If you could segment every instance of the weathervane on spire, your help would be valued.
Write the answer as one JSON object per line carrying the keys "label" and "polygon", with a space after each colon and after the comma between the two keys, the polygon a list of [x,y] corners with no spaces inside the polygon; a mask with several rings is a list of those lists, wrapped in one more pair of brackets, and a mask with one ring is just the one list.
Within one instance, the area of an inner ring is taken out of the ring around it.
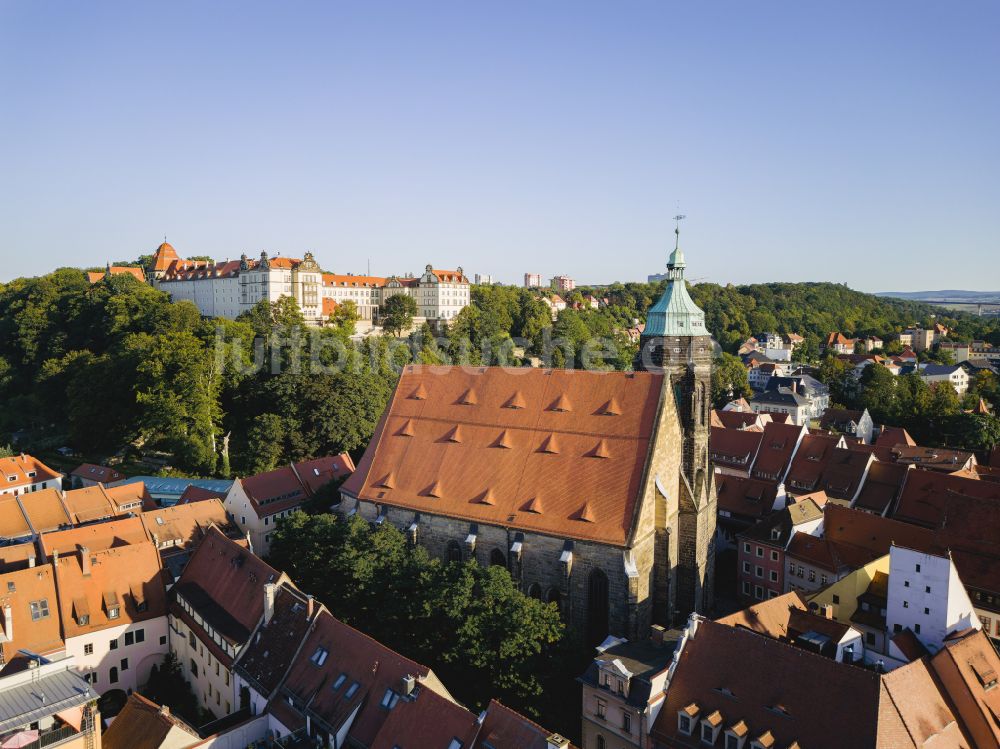
{"label": "weathervane on spire", "polygon": [[677,213],[674,218],[676,223],[675,232],[675,249],[679,248],[679,222],[687,217],[685,215]]}

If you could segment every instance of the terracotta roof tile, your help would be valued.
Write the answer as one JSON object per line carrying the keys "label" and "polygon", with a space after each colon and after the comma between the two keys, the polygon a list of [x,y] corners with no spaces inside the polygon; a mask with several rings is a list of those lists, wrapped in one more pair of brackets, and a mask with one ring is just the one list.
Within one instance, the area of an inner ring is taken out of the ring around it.
{"label": "terracotta roof tile", "polygon": [[779,639],[787,637],[789,633],[790,610],[795,609],[806,612],[807,607],[805,602],[797,592],[793,591],[789,593],[758,603],[728,616],[715,620],[719,623],[734,627],[741,627]]}
{"label": "terracotta roof tile", "polygon": [[[105,749],[160,749],[164,746],[180,746],[189,747],[200,741],[200,736],[195,730],[177,718],[162,710],[159,706],[137,693],[133,693],[129,697],[124,706],[101,737],[101,746]],[[186,742],[179,745],[180,737],[168,737],[172,730],[185,734]]]}
{"label": "terracotta roof tile", "polygon": [[310,601],[310,597],[288,584],[283,584],[275,588],[274,613],[268,623],[261,622],[253,636],[253,647],[249,647],[236,665],[236,669],[244,679],[249,680],[256,690],[267,698],[277,689],[299,651],[313,619],[319,610],[319,605]]}
{"label": "terracotta roof tile", "polygon": [[44,533],[40,536],[41,549],[47,559],[55,550],[64,554],[75,552],[79,546],[85,546],[92,552],[137,543],[143,543],[149,540],[139,517],[132,517],[91,524],[59,531]]}
{"label": "terracotta roof tile", "polygon": [[[873,672],[841,663],[742,628],[709,621],[701,621],[694,636],[687,639],[674,670],[664,706],[660,711],[651,732],[656,741],[672,746],[699,746],[699,736],[686,737],[678,732],[678,712],[693,703],[699,711],[697,720],[718,710],[726,726],[744,721],[754,738],[766,737],[780,747],[786,747],[796,740],[806,747],[875,746],[879,677]],[[836,701],[837,710],[824,709],[832,701]],[[844,721],[843,715],[850,715],[852,720]]]}
{"label": "terracotta roof tile", "polygon": [[[88,550],[85,556],[80,550],[70,554],[60,553],[56,569],[56,581],[61,603],[81,598],[86,601],[90,612],[89,622],[78,621],[74,616],[73,607],[65,605],[60,606],[63,633],[69,638],[117,625],[143,621],[166,615],[165,576],[160,564],[159,556],[151,543],[143,542],[96,551]],[[113,610],[117,606],[117,616]]]}
{"label": "terracotta roof tile", "polygon": [[[428,368],[408,366],[357,470],[341,489],[350,496],[410,509],[557,535],[623,543],[629,532],[660,396],[662,376],[646,373],[598,373],[535,369],[514,373],[498,368],[483,368],[470,372],[460,368]],[[462,443],[439,442],[441,427],[461,425]],[[543,514],[521,512],[520,507],[541,492],[546,508]],[[446,491],[440,499],[429,499],[420,492],[436,479]],[[596,461],[588,457],[596,440],[603,440],[610,458]],[[474,387],[478,402],[474,408],[455,404],[460,395]],[[602,406],[615,398],[623,414],[611,418],[600,413]],[[408,420],[415,424],[414,436],[404,439],[394,436]],[[475,500],[490,487],[497,504],[489,506]],[[588,522],[573,522],[586,503]],[[516,393],[524,407],[507,408]],[[572,410],[552,411],[551,405],[569,406]]]}
{"label": "terracotta roof tile", "polygon": [[764,434],[759,431],[743,430],[713,427],[710,431],[709,449],[712,462],[718,465],[749,471],[758,453]]}
{"label": "terracotta roof tile", "polygon": [[799,437],[806,431],[804,427],[780,423],[775,420],[765,426],[760,448],[751,470],[751,476],[755,478],[782,480],[790,464],[798,443]]}
{"label": "terracotta roof tile", "polygon": [[[456,703],[429,689],[419,689],[408,699],[401,699],[388,711],[371,745],[371,749],[398,749],[402,747],[437,747],[447,749],[456,738],[462,747],[470,749],[479,729],[477,716]],[[382,696],[375,694],[371,698],[380,701]]]}
{"label": "terracotta roof tile", "polygon": [[50,468],[33,456],[23,453],[18,455],[0,458],[0,488],[17,487],[23,485],[48,481],[63,476],[60,473]]}
{"label": "terracotta roof tile", "polygon": [[84,463],[73,470],[69,475],[92,481],[106,484],[124,479],[124,475],[113,468],[94,464]]}
{"label": "terracotta roof tile", "polygon": [[[225,535],[215,526],[209,528],[186,565],[173,590],[182,595],[221,636],[238,645],[244,643],[261,618],[264,607],[264,586],[268,583],[278,584],[288,579]],[[173,614],[182,618],[189,627],[202,633],[200,638],[222,663],[231,663],[232,658],[219,648],[198,623],[174,601],[170,606]]]}
{"label": "terracotta roof tile", "polygon": [[28,542],[0,546],[0,573],[25,568],[29,566],[29,560],[38,558],[34,542]]}
{"label": "terracotta roof tile", "polygon": [[764,517],[772,511],[779,487],[776,482],[719,474],[716,478],[719,512],[727,512],[736,516],[757,519]]}
{"label": "terracotta roof tile", "polygon": [[222,503],[217,497],[203,501],[177,505],[143,513],[139,519],[147,535],[163,553],[170,551],[189,550],[197,546],[213,525],[227,535],[235,534],[235,527],[230,520]]}
{"label": "terracotta roof tile", "polygon": [[[333,617],[324,608],[316,616],[315,623],[292,665],[281,689],[281,696],[291,696],[298,712],[306,710],[332,726],[340,727],[355,709],[359,710],[348,733],[348,739],[370,747],[389,714],[380,704],[387,688],[401,692],[403,678],[410,675],[421,679],[430,673],[428,668],[402,656]],[[320,647],[328,653],[321,666],[311,659]],[[355,683],[353,694],[347,696]],[[429,688],[425,681],[421,688]]]}
{"label": "terracotta roof tile", "polygon": [[[0,650],[3,656],[3,664],[11,665],[18,660],[18,650],[23,649],[43,655],[48,655],[62,650],[64,646],[60,625],[58,597],[51,565],[41,565],[31,568],[7,572],[0,576],[0,630],[4,636],[0,641]],[[4,608],[8,604],[11,609],[13,632],[5,631]],[[36,613],[45,612],[40,616],[32,616],[33,602]]]}
{"label": "terracotta roof tile", "polygon": [[47,489],[20,495],[20,502],[29,522],[36,533],[56,530],[69,526],[72,520],[57,489]]}
{"label": "terracotta roof tile", "polygon": [[32,536],[33,532],[17,497],[12,494],[0,494],[0,536],[9,539],[15,539]]}

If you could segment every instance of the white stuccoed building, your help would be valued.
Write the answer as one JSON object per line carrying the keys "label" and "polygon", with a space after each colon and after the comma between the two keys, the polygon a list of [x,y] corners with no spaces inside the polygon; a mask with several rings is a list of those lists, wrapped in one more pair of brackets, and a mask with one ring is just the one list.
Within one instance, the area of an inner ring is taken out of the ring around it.
{"label": "white stuccoed building", "polygon": [[[971,601],[950,557],[937,556],[893,545],[890,551],[890,565],[886,621],[887,633],[890,638],[906,629],[910,629],[930,652],[937,652],[948,635],[962,629],[982,629]],[[890,656],[907,659],[902,653],[893,652],[895,645],[890,645]]]}

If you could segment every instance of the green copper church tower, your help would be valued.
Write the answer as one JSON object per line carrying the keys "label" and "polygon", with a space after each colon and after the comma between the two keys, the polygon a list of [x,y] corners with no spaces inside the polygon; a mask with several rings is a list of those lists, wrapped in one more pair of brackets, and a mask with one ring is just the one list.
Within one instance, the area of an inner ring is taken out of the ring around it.
{"label": "green copper church tower", "polygon": [[668,260],[667,285],[662,296],[648,311],[635,369],[666,373],[665,384],[677,404],[683,441],[680,485],[678,489],[677,564],[675,577],[674,610],[681,618],[693,611],[705,614],[713,608],[713,594],[717,500],[713,472],[709,457],[709,446],[713,341],[706,328],[704,313],[691,298],[684,279],[685,259],[679,244],[679,224],[674,249]]}

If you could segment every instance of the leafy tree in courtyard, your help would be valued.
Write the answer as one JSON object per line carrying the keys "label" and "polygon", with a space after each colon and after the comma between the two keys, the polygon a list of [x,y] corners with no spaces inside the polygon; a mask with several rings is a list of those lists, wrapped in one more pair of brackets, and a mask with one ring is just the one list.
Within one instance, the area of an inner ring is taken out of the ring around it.
{"label": "leafy tree in courtyard", "polygon": [[407,294],[394,294],[381,305],[381,324],[385,331],[398,337],[402,331],[409,329],[412,325],[413,319],[417,312],[417,305],[415,300]]}
{"label": "leafy tree in courtyard", "polygon": [[564,628],[555,604],[547,604],[520,593],[504,567],[482,567],[474,562],[446,562],[430,558],[423,547],[408,544],[403,534],[388,522],[374,528],[359,516],[341,520],[329,514],[296,513],[280,521],[271,544],[271,563],[287,571],[300,587],[315,594],[335,615],[409,657],[428,664],[471,706],[482,707],[493,695],[518,708],[534,713],[551,650],[561,639]]}

